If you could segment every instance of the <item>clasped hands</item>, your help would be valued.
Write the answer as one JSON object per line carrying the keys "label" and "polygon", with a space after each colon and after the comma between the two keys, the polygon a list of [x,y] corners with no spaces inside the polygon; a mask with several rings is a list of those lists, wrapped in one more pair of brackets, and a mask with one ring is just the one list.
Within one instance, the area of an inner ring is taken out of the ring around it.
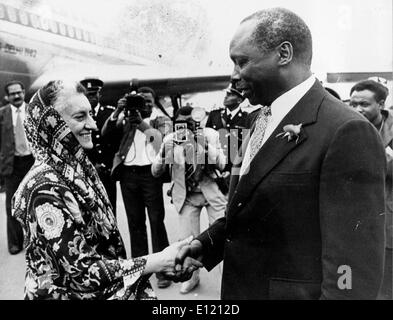
{"label": "clasped hands", "polygon": [[171,261],[165,268],[161,270],[161,274],[167,279],[176,282],[182,282],[190,279],[194,271],[204,266],[201,262],[202,258],[202,243],[198,240],[193,240],[193,236],[191,236],[181,241],[179,241],[169,246],[161,252],[165,256]]}

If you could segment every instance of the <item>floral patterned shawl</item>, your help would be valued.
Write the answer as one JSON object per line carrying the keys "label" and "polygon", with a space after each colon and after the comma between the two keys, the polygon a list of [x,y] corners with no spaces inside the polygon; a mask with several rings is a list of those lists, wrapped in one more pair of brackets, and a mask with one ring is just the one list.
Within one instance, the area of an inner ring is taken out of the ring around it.
{"label": "floral patterned shawl", "polygon": [[148,280],[149,276],[142,274],[147,261],[144,257],[126,259],[125,247],[116,224],[112,209],[105,190],[95,170],[81,146],[60,115],[51,104],[54,93],[53,86],[48,84],[34,95],[27,109],[25,128],[36,162],[21,183],[13,199],[13,214],[22,224],[25,230],[26,252],[26,264],[25,299],[156,299],[155,294]]}
{"label": "floral patterned shawl", "polygon": [[[105,188],[100,180],[96,171],[80,144],[58,112],[54,109],[50,102],[53,93],[48,91],[48,85],[38,91],[33,97],[27,108],[27,113],[25,123],[26,135],[34,156],[37,161],[45,163],[56,170],[64,179],[80,205],[86,210],[104,215],[107,219],[106,223],[108,228],[113,229],[115,226],[115,220],[111,204],[108,198]],[[20,206],[20,194],[14,198],[14,216],[20,220],[26,220],[27,214]]]}

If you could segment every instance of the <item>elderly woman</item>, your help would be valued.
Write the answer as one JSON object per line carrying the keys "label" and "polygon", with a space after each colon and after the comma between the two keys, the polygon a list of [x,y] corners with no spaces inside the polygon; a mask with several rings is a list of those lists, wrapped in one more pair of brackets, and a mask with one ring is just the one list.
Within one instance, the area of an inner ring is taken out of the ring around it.
{"label": "elderly woman", "polygon": [[91,116],[91,107],[84,93],[84,88],[78,83],[69,84],[62,81],[51,81],[34,95],[28,107],[25,125],[26,133],[36,159],[35,163],[20,185],[13,199],[13,214],[23,225],[25,232],[27,270],[25,284],[25,299],[156,299],[148,279],[152,273],[163,272],[170,275],[174,270],[174,260],[177,252],[189,239],[176,243],[157,253],[132,259],[126,259],[125,248],[115,221],[110,202],[101,182],[93,166],[89,161],[83,149],[92,149],[91,131],[97,128]]}

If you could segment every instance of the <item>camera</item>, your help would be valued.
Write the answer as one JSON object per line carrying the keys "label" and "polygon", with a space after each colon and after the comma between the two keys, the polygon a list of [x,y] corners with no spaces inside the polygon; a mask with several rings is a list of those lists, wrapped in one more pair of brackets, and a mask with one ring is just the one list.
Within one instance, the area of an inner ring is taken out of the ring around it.
{"label": "camera", "polygon": [[177,122],[174,124],[174,128],[175,136],[174,141],[178,143],[188,142],[190,137],[189,138],[190,132],[188,128],[187,122]]}
{"label": "camera", "polygon": [[142,94],[136,93],[134,90],[133,92],[126,94],[125,97],[126,101],[125,110],[124,110],[127,115],[131,115],[132,113],[136,113],[137,110],[141,112],[141,111],[145,106],[145,100]]}
{"label": "camera", "polygon": [[174,142],[178,144],[187,144],[192,143],[190,144],[205,146],[205,138],[203,133],[203,129],[198,126],[195,122],[191,120],[192,121],[176,121],[174,124]]}

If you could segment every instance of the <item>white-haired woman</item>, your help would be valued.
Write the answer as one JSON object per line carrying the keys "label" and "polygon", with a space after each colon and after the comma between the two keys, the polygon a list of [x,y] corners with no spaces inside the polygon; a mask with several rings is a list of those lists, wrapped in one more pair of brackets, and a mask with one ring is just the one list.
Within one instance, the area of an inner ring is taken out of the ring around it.
{"label": "white-haired woman", "polygon": [[13,199],[13,215],[23,224],[25,232],[27,268],[25,286],[25,299],[156,299],[148,279],[152,273],[163,272],[169,274],[174,271],[174,259],[179,248],[190,239],[175,243],[158,253],[132,259],[126,259],[125,248],[115,221],[111,206],[104,188],[93,166],[83,150],[92,148],[91,132],[97,128],[91,116],[91,107],[85,95],[84,87],[77,83],[67,83],[60,81],[50,81],[34,95],[28,107],[25,125],[27,137],[37,161],[22,182]]}

